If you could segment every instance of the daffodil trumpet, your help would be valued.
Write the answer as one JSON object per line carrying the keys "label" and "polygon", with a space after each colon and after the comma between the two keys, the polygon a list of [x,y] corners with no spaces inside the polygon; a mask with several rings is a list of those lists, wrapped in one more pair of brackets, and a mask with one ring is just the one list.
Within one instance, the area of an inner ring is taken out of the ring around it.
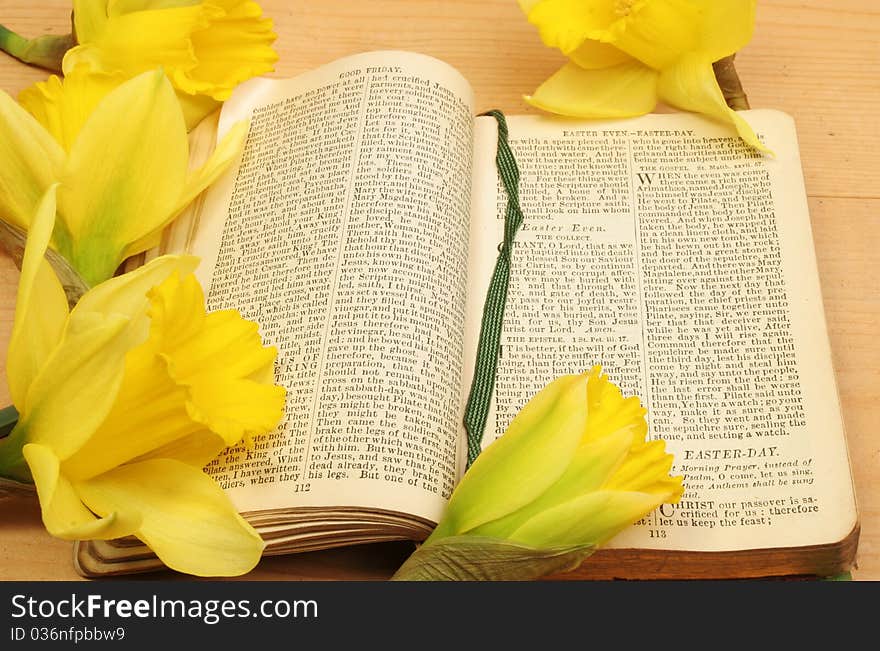
{"label": "daffodil trumpet", "polygon": [[623,118],[649,113],[660,101],[682,110],[700,113],[732,126],[747,144],[761,151],[769,152],[741,114],[729,107],[712,65],[735,54],[751,40],[754,28],[756,0],[518,0],[530,23],[536,26],[545,45],[559,49],[570,60],[525,100],[533,106],[552,113],[581,118]]}
{"label": "daffodil trumpet", "polygon": [[171,80],[184,113],[188,130],[192,129],[226,100],[237,85],[246,80],[272,71],[279,57],[272,46],[277,37],[271,19],[265,17],[259,4],[250,0],[73,0],[72,33],[65,35],[46,35],[29,40],[0,25],[0,49],[25,63],[68,75],[78,67],[84,66],[93,74],[124,80],[158,67],[163,68]]}
{"label": "daffodil trumpet", "polygon": [[65,72],[85,62],[97,72],[109,74],[121,72],[131,76],[159,65],[166,69],[176,88],[192,95],[202,95],[221,101],[227,100],[235,86],[249,78],[272,71],[278,56],[272,47],[276,37],[272,20],[264,17],[260,5],[251,0],[134,0],[122,3],[114,0],[74,0],[73,16],[78,45],[67,54],[63,63]]}
{"label": "daffodil trumpet", "polygon": [[673,461],[662,440],[647,440],[646,412],[636,396],[626,398],[597,366],[587,373],[560,377],[541,390],[513,419],[504,435],[483,450],[458,484],[436,529],[394,576],[398,580],[494,578],[499,579],[529,579],[575,566],[606,542],[663,503],[677,503],[683,491],[682,476],[669,476]]}
{"label": "daffodil trumpet", "polygon": [[17,303],[7,358],[7,375],[11,399],[20,416],[10,435],[0,441],[0,476],[35,484],[45,527],[50,534],[69,541],[137,536],[171,569],[202,576],[229,576],[248,572],[260,559],[265,542],[242,518],[221,488],[202,469],[222,450],[272,430],[282,417],[286,391],[273,383],[276,349],[263,345],[256,326],[231,309],[206,314],[202,289],[192,273],[199,260],[190,256],[163,256],[137,269],[95,286],[69,310],[64,292],[44,256],[54,229],[57,185],[52,185],[41,199],[31,225],[22,263]]}
{"label": "daffodil trumpet", "polygon": [[161,70],[150,70],[124,82],[89,72],[84,66],[74,70],[62,80],[55,76],[21,92],[20,104],[0,91],[0,152],[4,161],[0,169],[0,218],[22,232],[28,232],[37,203],[51,185],[57,184],[57,218],[50,245],[90,287],[112,277],[125,259],[158,244],[163,228],[221,174],[240,153],[249,123],[241,121],[221,140],[203,167],[189,171],[189,146],[183,113],[168,79]]}

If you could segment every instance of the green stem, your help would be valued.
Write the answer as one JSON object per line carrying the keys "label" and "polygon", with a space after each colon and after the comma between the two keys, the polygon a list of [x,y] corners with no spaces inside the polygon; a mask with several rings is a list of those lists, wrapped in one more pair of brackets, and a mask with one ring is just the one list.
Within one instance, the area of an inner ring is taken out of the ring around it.
{"label": "green stem", "polygon": [[12,31],[0,24],[0,50],[29,65],[40,67],[55,72],[60,72],[63,56],[69,49],[76,45],[76,41],[72,33],[65,35],[46,35],[31,39],[27,39]]}
{"label": "green stem", "polygon": [[731,109],[736,110],[746,110],[750,108],[748,99],[742,85],[741,80],[737,72],[734,61],[735,57],[735,53],[713,63],[713,68],[715,76],[726,102]]}
{"label": "green stem", "polygon": [[22,449],[26,438],[26,428],[17,428],[19,414],[13,405],[0,409],[0,476],[23,482],[31,482],[32,478],[28,467],[22,453]]}
{"label": "green stem", "polygon": [[0,24],[0,49],[17,58],[24,50],[27,44],[27,40]]}

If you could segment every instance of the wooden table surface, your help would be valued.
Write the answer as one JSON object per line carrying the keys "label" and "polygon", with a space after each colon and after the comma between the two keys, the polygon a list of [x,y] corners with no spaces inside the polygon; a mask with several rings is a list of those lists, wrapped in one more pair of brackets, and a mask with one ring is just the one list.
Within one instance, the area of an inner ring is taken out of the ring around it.
{"label": "wooden table surface", "polygon": [[[827,321],[853,465],[862,526],[856,580],[880,580],[880,434],[874,428],[880,420],[880,216],[878,111],[880,100],[880,10],[874,0],[759,0],[755,38],[737,55],[737,67],[753,108],[776,108],[792,114],[797,123]],[[272,76],[289,77],[349,54],[376,49],[406,49],[430,54],[455,66],[475,87],[478,111],[499,108],[513,114],[533,111],[521,100],[562,63],[562,55],[543,46],[513,0],[388,0],[353,3],[348,0],[261,0],[265,13],[275,21],[280,59]],[[43,580],[78,578],[71,564],[71,543],[53,539],[42,528],[35,500],[12,498],[0,501],[0,579]],[[399,546],[375,561],[364,562],[358,553],[347,551],[267,559],[246,579],[315,578],[385,578],[408,551]],[[26,36],[63,32],[69,25],[70,0],[0,0],[0,23]],[[5,367],[5,350],[11,328],[18,272],[9,258],[2,254],[0,264],[0,366]],[[13,95],[47,74],[0,54],[0,88]],[[10,404],[4,376],[0,384],[0,404]]]}

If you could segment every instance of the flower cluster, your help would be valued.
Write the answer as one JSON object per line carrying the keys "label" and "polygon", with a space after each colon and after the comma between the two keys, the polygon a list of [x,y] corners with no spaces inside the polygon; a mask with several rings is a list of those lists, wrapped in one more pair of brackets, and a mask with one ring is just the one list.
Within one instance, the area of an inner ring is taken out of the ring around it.
{"label": "flower cluster", "polygon": [[25,251],[6,374],[13,401],[20,414],[15,430],[0,443],[0,475],[34,481],[40,498],[44,523],[49,533],[64,539],[104,539],[135,535],[148,544],[169,567],[197,575],[229,575],[249,571],[258,561],[264,545],[259,535],[240,517],[220,487],[201,470],[223,448],[272,429],[280,420],[286,391],[272,382],[275,348],[262,346],[256,325],[230,310],[206,314],[201,287],[192,274],[198,260],[185,256],[163,256],[138,269],[100,284],[82,296],[72,310],[44,255],[54,223],[56,186],[51,186],[36,212]]}
{"label": "flower cluster", "polygon": [[[17,101],[0,91],[0,221],[25,238],[14,322],[7,357],[7,379],[18,422],[0,442],[0,477],[35,485],[46,531],[67,541],[139,537],[170,568],[199,576],[231,576],[249,572],[261,558],[265,542],[203,468],[223,450],[271,431],[281,421],[287,392],[274,383],[275,348],[263,345],[258,326],[233,310],[206,313],[203,290],[193,273],[199,261],[191,256],[162,256],[128,273],[119,273],[125,260],[156,245],[164,228],[240,156],[249,123],[232,126],[203,165],[191,165],[187,133],[245,80],[270,71],[276,60],[272,25],[255,2],[244,0],[73,0],[73,35],[25,40],[0,26],[0,47],[23,61],[62,72],[23,91]],[[590,373],[560,377],[535,396],[511,423],[506,434],[478,457],[453,493],[443,520],[395,578],[533,578],[576,563],[631,523],[682,494],[682,478],[669,476],[673,461],[661,441],[646,441],[645,411],[636,397],[625,398],[596,366]],[[752,18],[732,2],[522,0],[521,5],[548,45],[561,48],[573,60],[529,99],[536,106],[571,115],[624,116],[651,110],[658,99],[730,120],[753,145],[760,146],[741,117],[726,109],[706,77],[713,61],[747,42]],[[51,262],[52,255],[76,275],[81,294],[68,296]]]}
{"label": "flower cluster", "polygon": [[621,118],[649,113],[661,101],[683,110],[701,113],[734,126],[744,141],[762,152],[766,150],[744,118],[728,106],[713,71],[713,63],[737,52],[751,40],[754,27],[756,0],[518,0],[530,23],[536,26],[544,43],[569,57],[569,61],[526,99],[532,105],[552,113],[582,118]]}
{"label": "flower cluster", "polygon": [[[0,27],[0,46],[26,62],[63,71],[22,91],[18,102],[0,91],[0,220],[25,238],[14,324],[7,357],[7,380],[18,419],[10,434],[0,440],[0,477],[35,484],[47,532],[62,539],[85,540],[138,536],[170,568],[195,575],[226,576],[247,573],[260,559],[265,543],[203,467],[222,450],[271,431],[282,418],[286,390],[274,384],[275,348],[264,346],[256,325],[232,310],[206,313],[202,289],[193,273],[199,261],[191,256],[163,256],[128,273],[119,274],[123,261],[158,244],[162,229],[239,157],[248,125],[245,120],[230,129],[203,165],[191,166],[187,131],[222,103],[240,82],[271,70],[275,60],[273,26],[256,3],[240,0],[102,2],[98,0],[74,0],[74,38],[42,37],[29,42]],[[82,295],[68,297],[46,255],[50,248],[75,276]]]}

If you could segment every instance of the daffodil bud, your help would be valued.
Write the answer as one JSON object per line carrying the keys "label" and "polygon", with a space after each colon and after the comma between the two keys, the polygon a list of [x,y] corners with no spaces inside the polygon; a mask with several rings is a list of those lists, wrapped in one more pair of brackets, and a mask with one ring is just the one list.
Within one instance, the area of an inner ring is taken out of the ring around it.
{"label": "daffodil bud", "polygon": [[[682,478],[669,476],[673,461],[662,440],[646,441],[645,411],[637,397],[624,398],[619,389],[596,367],[588,373],[561,377],[546,386],[516,415],[504,435],[486,448],[477,458],[454,491],[445,512],[434,532],[400,571],[397,579],[424,578],[434,565],[444,568],[435,578],[456,578],[455,557],[460,554],[463,574],[486,573],[505,579],[519,571],[523,578],[532,578],[582,558],[661,504],[677,502],[682,493]],[[475,570],[474,546],[486,557],[506,558],[520,570],[505,568],[505,563],[493,562],[489,568]]]}

